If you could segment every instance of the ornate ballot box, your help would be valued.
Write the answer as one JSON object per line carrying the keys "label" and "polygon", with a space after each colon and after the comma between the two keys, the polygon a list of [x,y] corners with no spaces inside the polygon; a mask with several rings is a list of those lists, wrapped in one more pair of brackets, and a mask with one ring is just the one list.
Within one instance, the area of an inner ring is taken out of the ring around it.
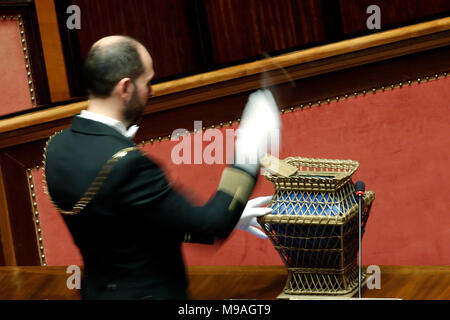
{"label": "ornate ballot box", "polygon": [[[353,296],[358,290],[358,265],[357,261],[358,249],[358,202],[355,195],[355,187],[351,177],[359,166],[359,162],[348,160],[334,160],[291,157],[283,160],[299,169],[292,177],[284,177],[267,173],[265,177],[275,185],[275,193],[269,206],[273,209],[272,213],[260,218],[259,222],[272,242],[288,269],[288,278],[285,288],[279,298],[297,298],[301,296],[334,297]],[[363,234],[375,193],[368,190],[363,197],[361,226]]]}

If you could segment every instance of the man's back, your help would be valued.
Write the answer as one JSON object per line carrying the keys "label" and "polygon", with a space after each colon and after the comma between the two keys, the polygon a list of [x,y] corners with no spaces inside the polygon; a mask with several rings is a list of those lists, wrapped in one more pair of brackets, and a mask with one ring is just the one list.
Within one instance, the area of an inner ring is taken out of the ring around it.
{"label": "man's back", "polygon": [[[148,159],[142,160],[143,156],[139,150],[129,149],[135,147],[134,143],[123,136],[114,129],[101,123],[79,117],[75,117],[71,128],[64,131],[52,138],[47,147],[46,154],[46,177],[49,194],[56,205],[63,211],[71,211],[76,202],[82,197],[105,166],[109,160],[112,168],[88,205],[78,214],[63,214],[64,219],[83,257],[85,268],[85,278],[83,293],[84,298],[115,298],[115,292],[121,292],[119,298],[139,298],[151,296],[152,289],[157,291],[156,296],[165,298],[161,291],[167,291],[168,297],[184,297],[186,285],[180,247],[182,235],[167,228],[152,226],[147,219],[143,219],[143,212],[132,212],[127,204],[127,190],[136,178],[135,169],[143,160],[153,164],[155,176],[161,175],[159,168]],[[157,180],[154,186],[156,194],[163,194],[168,187],[164,181]],[[110,161],[120,150],[130,150],[116,161]]]}

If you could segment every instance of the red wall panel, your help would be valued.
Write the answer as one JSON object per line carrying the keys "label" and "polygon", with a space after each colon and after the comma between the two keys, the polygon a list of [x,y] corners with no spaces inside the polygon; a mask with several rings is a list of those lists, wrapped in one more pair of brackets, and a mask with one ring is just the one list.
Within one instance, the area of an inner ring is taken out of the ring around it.
{"label": "red wall panel", "polygon": [[27,73],[23,51],[18,20],[4,20],[0,19],[0,86],[1,90],[0,101],[0,116],[27,109],[32,107],[31,98],[29,89]]}
{"label": "red wall panel", "polygon": [[74,243],[71,235],[64,222],[63,218],[57,211],[47,195],[44,192],[44,184],[43,169],[32,169],[33,181],[35,186],[38,209],[42,235],[47,265],[51,266],[56,265],[82,265],[83,263],[81,255],[78,249]]}

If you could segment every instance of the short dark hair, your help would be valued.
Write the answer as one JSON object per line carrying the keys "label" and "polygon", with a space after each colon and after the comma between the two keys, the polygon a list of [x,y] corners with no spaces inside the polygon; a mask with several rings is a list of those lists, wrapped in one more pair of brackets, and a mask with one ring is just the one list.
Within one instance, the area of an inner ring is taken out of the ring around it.
{"label": "short dark hair", "polygon": [[144,71],[144,67],[138,51],[138,41],[129,37],[124,37],[112,43],[104,46],[95,45],[89,50],[84,66],[84,81],[88,94],[97,97],[108,97],[117,83],[122,79],[128,77],[134,82]]}

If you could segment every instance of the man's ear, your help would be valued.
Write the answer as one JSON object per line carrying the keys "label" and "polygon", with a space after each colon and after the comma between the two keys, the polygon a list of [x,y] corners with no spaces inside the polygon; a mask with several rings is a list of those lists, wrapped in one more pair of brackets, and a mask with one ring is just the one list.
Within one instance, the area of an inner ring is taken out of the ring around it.
{"label": "man's ear", "polygon": [[132,82],[130,78],[122,78],[116,85],[114,89],[114,91],[119,98],[123,101],[127,101],[131,98],[133,88],[131,87],[133,86]]}

